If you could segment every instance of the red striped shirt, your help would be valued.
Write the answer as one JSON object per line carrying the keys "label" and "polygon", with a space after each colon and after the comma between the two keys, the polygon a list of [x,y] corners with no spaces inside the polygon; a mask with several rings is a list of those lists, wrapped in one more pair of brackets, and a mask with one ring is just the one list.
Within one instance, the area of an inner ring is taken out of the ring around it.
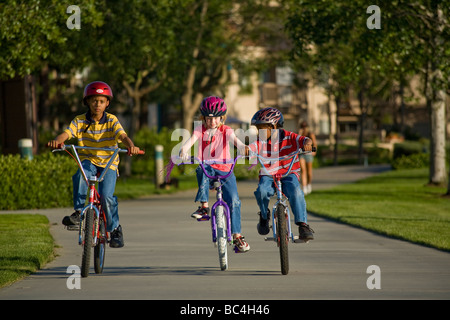
{"label": "red striped shirt", "polygon": [[[282,175],[287,172],[292,161],[295,161],[290,172],[294,174],[300,179],[300,165],[298,155],[289,159],[280,161],[279,158],[290,154],[303,147],[305,137],[283,129],[279,129],[279,138],[274,143],[271,138],[266,141],[257,140],[249,146],[251,150],[266,158],[271,158],[271,160],[263,162],[266,169],[272,175],[277,174]],[[268,175],[262,168],[260,171],[260,175]]]}

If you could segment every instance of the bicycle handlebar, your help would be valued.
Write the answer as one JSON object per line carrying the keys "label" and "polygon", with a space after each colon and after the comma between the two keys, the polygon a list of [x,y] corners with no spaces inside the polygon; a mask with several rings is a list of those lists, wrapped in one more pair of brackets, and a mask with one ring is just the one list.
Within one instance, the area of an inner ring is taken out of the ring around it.
{"label": "bicycle handlebar", "polygon": [[[102,151],[109,151],[113,153],[105,167],[105,169],[99,177],[98,182],[102,181],[108,169],[116,157],[119,152],[123,153],[127,153],[131,155],[128,149],[110,148],[99,148],[83,146],[72,145],[68,145],[60,144],[57,149],[53,149],[52,152],[61,151],[65,151],[67,147],[72,149],[74,156],[72,156],[77,163],[83,176],[85,180],[89,185],[88,178],[82,166],[81,161],[76,150],[77,149],[84,149]],[[145,154],[144,150],[140,150],[139,154]],[[69,154],[71,153],[67,151]]]}
{"label": "bicycle handlebar", "polygon": [[262,167],[267,174],[279,178],[283,178],[289,175],[292,168],[294,162],[292,160],[291,162],[288,169],[286,173],[282,175],[274,174],[269,173],[264,164],[262,161],[281,161],[288,160],[295,157],[296,155],[307,154],[318,151],[316,147],[312,147],[312,151],[306,151],[302,149],[297,149],[299,150],[295,151],[288,155],[274,159],[275,158],[267,158],[262,156],[257,153],[250,150],[249,151],[249,157],[256,156]]}
{"label": "bicycle handlebar", "polygon": [[[107,151],[114,152],[118,149],[112,148],[100,148],[84,146],[73,145],[69,145],[60,144],[57,148],[53,149],[52,152],[63,151],[68,147],[78,149],[92,150],[103,151]],[[119,151],[117,152],[124,153],[129,153],[129,149],[119,149]],[[140,150],[138,154],[142,155],[146,153],[145,152],[144,150]]]}
{"label": "bicycle handlebar", "polygon": [[[235,166],[238,159],[243,157],[242,155],[238,155],[236,158],[227,160],[220,160],[222,161],[214,160],[202,160],[194,156],[189,157],[190,162],[186,162],[182,161],[176,165],[187,164],[194,164],[196,160],[197,161],[201,167],[206,176],[211,179],[225,179],[229,177],[233,171],[234,167]],[[222,176],[221,175],[217,176],[211,176],[207,173],[205,168],[204,165],[207,164],[228,164],[226,163],[231,163],[232,165],[229,171],[226,175]],[[180,157],[173,157],[171,158],[178,159],[183,159]],[[173,161],[172,162],[173,164],[177,164]],[[170,175],[170,172],[167,174]]]}

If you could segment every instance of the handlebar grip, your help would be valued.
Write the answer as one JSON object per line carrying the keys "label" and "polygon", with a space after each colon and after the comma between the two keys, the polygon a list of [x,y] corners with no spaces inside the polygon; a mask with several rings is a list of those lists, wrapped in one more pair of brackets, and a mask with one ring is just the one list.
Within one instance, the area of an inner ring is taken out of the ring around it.
{"label": "handlebar grip", "polygon": [[145,154],[145,151],[144,150],[140,150],[139,153],[141,155]]}
{"label": "handlebar grip", "polygon": [[[316,147],[312,147],[312,150],[310,151],[307,152],[316,152],[317,150],[317,148]],[[304,148],[300,149],[305,152]]]}

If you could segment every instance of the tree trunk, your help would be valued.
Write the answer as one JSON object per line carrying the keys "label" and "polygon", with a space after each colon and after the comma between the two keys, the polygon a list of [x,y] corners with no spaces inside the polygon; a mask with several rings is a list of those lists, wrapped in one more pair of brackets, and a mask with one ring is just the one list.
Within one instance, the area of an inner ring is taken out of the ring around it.
{"label": "tree trunk", "polygon": [[438,68],[444,53],[443,39],[441,35],[444,24],[443,21],[443,13],[437,4],[434,10],[434,16],[438,29],[433,39],[432,45],[433,53],[430,63],[431,69],[429,74],[430,78],[427,88],[427,100],[429,100],[431,129],[431,143],[430,164],[430,170],[429,183],[436,185],[444,185],[446,178],[446,151],[445,147],[446,143],[446,131],[445,102],[444,77],[442,71]]}
{"label": "tree trunk", "polygon": [[[445,146],[446,142],[445,129],[446,124],[445,121],[445,91],[441,89],[434,92],[434,99],[430,100],[431,115],[430,113],[431,131],[431,148],[432,152],[430,154],[430,174],[429,181],[431,184],[440,185],[444,183],[446,179],[446,151]],[[437,73],[441,73],[438,69]]]}
{"label": "tree trunk", "polygon": [[336,114],[335,121],[336,122],[335,127],[335,138],[334,153],[334,157],[333,161],[335,166],[339,165],[338,164],[338,152],[339,132],[339,115],[340,103],[340,99],[339,97],[335,95],[336,110]]}
{"label": "tree trunk", "polygon": [[364,149],[363,145],[364,141],[364,127],[366,115],[366,108],[364,104],[363,89],[360,89],[358,95],[359,102],[361,113],[361,114],[359,118],[359,127],[358,150],[358,158],[359,164],[363,164],[364,162]]}

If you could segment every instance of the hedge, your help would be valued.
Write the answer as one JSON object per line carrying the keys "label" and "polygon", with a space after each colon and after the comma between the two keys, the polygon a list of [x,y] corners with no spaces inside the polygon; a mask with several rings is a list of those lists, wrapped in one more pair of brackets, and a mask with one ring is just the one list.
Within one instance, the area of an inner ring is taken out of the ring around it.
{"label": "hedge", "polygon": [[0,174],[1,178],[0,191],[0,210],[9,210],[60,207],[72,206],[72,175],[77,171],[77,166],[73,159],[68,156],[59,155],[48,153],[42,155],[36,156],[31,160],[21,159],[19,155],[10,155],[0,156]]}

